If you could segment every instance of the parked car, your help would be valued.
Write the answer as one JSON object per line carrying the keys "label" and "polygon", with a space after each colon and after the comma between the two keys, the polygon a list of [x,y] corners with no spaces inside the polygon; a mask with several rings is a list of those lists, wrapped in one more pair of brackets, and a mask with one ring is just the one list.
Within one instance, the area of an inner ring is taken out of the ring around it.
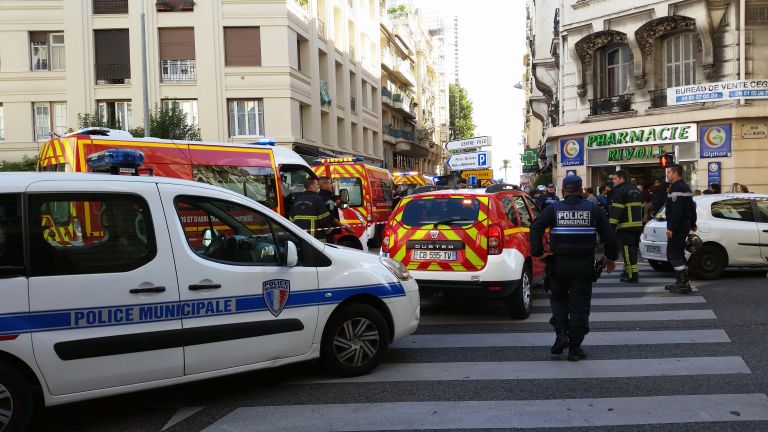
{"label": "parked car", "polygon": [[[697,206],[697,233],[702,239],[703,247],[694,254],[687,253],[689,266],[692,276],[701,279],[715,279],[721,276],[724,270],[729,267],[768,268],[768,194],[719,194],[698,196],[693,198]],[[666,254],[667,243],[665,209],[664,208],[645,226],[642,236],[640,250],[642,255],[656,271],[664,271],[669,269]]]}
{"label": "parked car", "polygon": [[503,300],[512,319],[526,319],[532,310],[531,287],[544,279],[544,261],[530,257],[530,225],[540,213],[532,199],[515,185],[496,184],[486,188],[476,189],[436,190],[404,197],[394,211],[385,228],[381,253],[405,265],[418,282],[421,293],[426,295],[444,292],[455,296],[497,298]]}

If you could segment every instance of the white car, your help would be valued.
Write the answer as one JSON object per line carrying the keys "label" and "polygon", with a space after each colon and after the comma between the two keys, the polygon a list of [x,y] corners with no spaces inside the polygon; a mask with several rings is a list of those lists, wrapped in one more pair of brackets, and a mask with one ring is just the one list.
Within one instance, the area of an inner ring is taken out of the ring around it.
{"label": "white car", "polygon": [[[768,268],[768,194],[719,194],[717,195],[704,195],[693,197],[697,207],[697,233],[702,239],[703,247],[693,255],[686,253],[689,258],[688,265],[693,276],[702,279],[714,279],[721,276],[726,267]],[[666,222],[664,208],[655,218],[646,225],[641,238],[640,251],[654,269],[661,271],[669,269],[666,254]]]}
{"label": "white car", "polygon": [[416,331],[420,315],[418,286],[401,263],[317,241],[271,210],[240,194],[196,182],[168,178],[82,174],[11,173],[0,176],[0,432],[24,430],[39,401],[48,406],[192,381],[318,358],[332,371],[345,377],[369,372],[378,364],[387,345]]}

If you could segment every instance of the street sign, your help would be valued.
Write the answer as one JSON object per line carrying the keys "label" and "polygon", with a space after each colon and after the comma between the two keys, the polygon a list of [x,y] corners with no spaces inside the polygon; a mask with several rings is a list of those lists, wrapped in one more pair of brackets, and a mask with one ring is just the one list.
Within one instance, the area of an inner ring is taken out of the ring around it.
{"label": "street sign", "polygon": [[461,176],[463,179],[467,179],[471,176],[473,176],[480,180],[493,180],[493,170],[488,169],[486,170],[466,170],[461,172]]}
{"label": "street sign", "polygon": [[446,149],[450,151],[455,151],[467,149],[478,149],[476,148],[491,146],[491,137],[487,136],[482,137],[476,137],[462,140],[454,141],[450,141],[446,143]]}
{"label": "street sign", "polygon": [[470,169],[485,169],[491,167],[491,157],[490,153],[486,151],[480,152],[456,154],[450,156],[446,162],[446,165],[453,171],[460,171]]}

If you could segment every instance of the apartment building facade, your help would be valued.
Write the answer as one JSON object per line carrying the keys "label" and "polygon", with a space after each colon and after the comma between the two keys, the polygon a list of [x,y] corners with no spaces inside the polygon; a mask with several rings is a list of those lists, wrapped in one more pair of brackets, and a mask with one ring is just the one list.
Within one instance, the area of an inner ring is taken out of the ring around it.
{"label": "apartment building facade", "polygon": [[768,176],[764,175],[768,154],[768,2],[761,0],[725,1],[721,0],[651,1],[613,0],[535,0],[531,49],[534,87],[530,103],[533,115],[545,124],[540,150],[545,165],[550,163],[558,181],[571,171],[583,176],[587,184],[596,186],[606,181],[609,173],[619,168],[626,169],[635,183],[646,184],[664,175],[658,164],[658,155],[671,152],[686,171],[686,179],[695,189],[704,190],[714,180],[727,186],[735,182],[746,184],[753,191],[768,192]]}
{"label": "apartment building facade", "polygon": [[[202,140],[245,143],[267,137],[310,158],[321,156],[364,156],[369,163],[382,164],[384,159],[381,125],[378,0],[300,0],[269,1],[216,0],[195,2],[187,0],[142,0],[146,15],[147,79],[150,105],[177,103],[200,128]],[[4,1],[0,21],[0,33],[3,39],[0,58],[0,159],[18,159],[24,154],[34,154],[50,132],[61,133],[77,127],[78,114],[96,112],[127,130],[143,124],[142,70],[140,0],[29,1]]]}

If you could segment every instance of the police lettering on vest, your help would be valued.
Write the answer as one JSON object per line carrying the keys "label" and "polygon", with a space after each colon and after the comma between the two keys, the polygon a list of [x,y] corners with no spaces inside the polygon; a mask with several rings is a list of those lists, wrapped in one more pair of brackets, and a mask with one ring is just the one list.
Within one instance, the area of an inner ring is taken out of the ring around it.
{"label": "police lettering on vest", "polygon": [[550,233],[550,242],[553,253],[557,255],[589,255],[594,254],[596,243],[596,222],[593,218],[593,204],[585,200],[577,203],[570,203],[566,201],[561,201],[553,204],[553,209],[556,216],[555,223]]}

